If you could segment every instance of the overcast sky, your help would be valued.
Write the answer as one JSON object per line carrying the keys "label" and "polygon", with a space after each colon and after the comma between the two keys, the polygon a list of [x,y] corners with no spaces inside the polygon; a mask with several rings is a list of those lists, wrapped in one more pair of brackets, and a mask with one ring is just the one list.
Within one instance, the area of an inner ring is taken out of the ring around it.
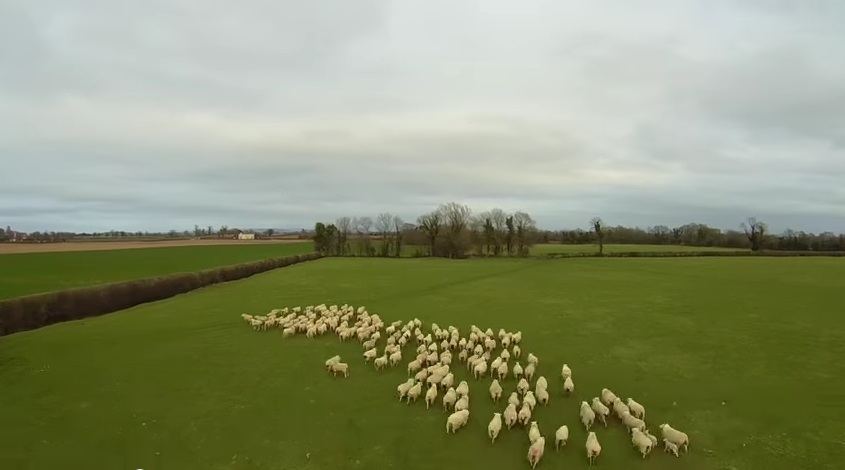
{"label": "overcast sky", "polygon": [[845,4],[842,0],[560,1],[435,0],[401,1],[276,0],[239,2],[208,0],[9,0],[0,4],[0,224],[24,230],[151,230],[225,224],[242,227],[307,227],[320,220],[390,211],[410,221],[441,203],[456,200],[480,211],[496,207],[530,212],[543,228],[583,227],[596,214],[612,225],[677,225],[693,221],[731,229],[753,214],[776,230],[845,231]]}

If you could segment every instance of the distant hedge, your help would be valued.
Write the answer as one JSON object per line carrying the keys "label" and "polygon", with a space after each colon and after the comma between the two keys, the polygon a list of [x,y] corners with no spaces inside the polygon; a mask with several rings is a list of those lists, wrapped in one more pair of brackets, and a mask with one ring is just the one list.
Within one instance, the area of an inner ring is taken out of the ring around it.
{"label": "distant hedge", "polygon": [[106,314],[141,304],[164,299],[209,285],[241,279],[260,273],[302,262],[321,258],[320,254],[312,253],[281,258],[268,259],[188,273],[180,273],[151,278],[120,282],[25,296],[0,301],[0,336],[22,331],[26,331],[61,322]]}
{"label": "distant hedge", "polygon": [[544,258],[591,258],[595,257],[612,258],[632,258],[636,257],[645,258],[699,257],[840,257],[845,256],[845,252],[798,251],[763,250],[756,252],[748,250],[737,250],[735,251],[681,251],[675,252],[667,251],[613,252],[600,255],[596,252],[571,252],[547,253],[535,257]]}

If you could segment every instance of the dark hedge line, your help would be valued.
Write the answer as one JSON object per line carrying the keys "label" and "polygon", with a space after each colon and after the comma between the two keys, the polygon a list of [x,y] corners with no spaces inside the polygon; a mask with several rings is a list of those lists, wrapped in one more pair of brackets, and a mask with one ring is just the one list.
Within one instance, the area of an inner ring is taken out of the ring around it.
{"label": "dark hedge line", "polygon": [[579,253],[575,252],[555,253],[547,253],[535,257],[544,258],[577,258],[594,257],[617,258],[632,258],[636,257],[647,258],[698,257],[840,257],[845,256],[845,252],[829,252],[795,251],[763,250],[757,252],[746,250],[738,251],[697,251],[663,252],[659,251],[651,252],[617,252],[600,254],[593,252]]}
{"label": "dark hedge line", "polygon": [[165,299],[203,287],[219,283],[242,279],[256,274],[302,262],[322,258],[318,252],[281,258],[268,259],[188,273],[181,273],[151,278],[105,284],[26,296],[0,301],[0,336],[35,329],[52,324],[110,313],[145,303]]}

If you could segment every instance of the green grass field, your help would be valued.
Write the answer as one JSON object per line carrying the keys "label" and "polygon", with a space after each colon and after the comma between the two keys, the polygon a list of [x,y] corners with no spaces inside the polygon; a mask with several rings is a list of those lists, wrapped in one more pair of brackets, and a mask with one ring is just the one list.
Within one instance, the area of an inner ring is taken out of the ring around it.
{"label": "green grass field", "polygon": [[299,243],[233,246],[225,245],[194,246],[88,251],[0,254],[0,300],[26,295],[111,282],[130,280],[182,272],[189,272],[269,258],[313,252],[313,244],[309,242]]}
{"label": "green grass field", "polygon": [[[534,415],[549,443],[538,469],[586,468],[584,428],[578,426],[578,404],[606,387],[644,403],[650,430],[665,420],[690,434],[691,452],[677,460],[658,449],[643,461],[618,423],[596,429],[603,448],[597,469],[840,469],[845,458],[845,428],[839,404],[845,399],[845,318],[839,312],[841,286],[845,283],[845,270],[840,259],[759,258],[504,260],[321,259],[105,316],[60,324],[0,338],[0,468],[7,469],[387,469],[447,469],[479,470],[528,468],[526,430],[503,430],[495,445],[486,438],[486,426],[495,409],[486,391],[490,380],[471,380],[470,424],[455,435],[445,433],[444,411],[396,402],[395,386],[405,379],[408,348],[401,368],[379,373],[364,365],[358,341],[340,342],[335,337],[283,339],[278,331],[254,332],[238,317],[242,313],[264,313],[275,307],[325,303],[364,305],[387,320],[414,318],[458,327],[465,335],[470,325],[523,331],[523,351],[540,357],[538,373],[547,376],[553,396],[548,407],[537,406]],[[324,371],[324,360],[337,353],[351,366],[351,377],[334,379]],[[575,396],[561,397],[560,367],[565,361],[574,369]],[[557,455],[552,445],[554,430],[565,422],[571,429],[570,445]],[[464,368],[455,366],[458,380],[468,378]],[[506,395],[515,388],[512,378],[504,383]]]}
{"label": "green grass field", "polygon": [[[648,245],[626,244],[604,244],[604,253],[635,252],[690,252],[713,251],[743,251],[738,249],[719,247],[705,247],[678,245]],[[589,253],[598,252],[598,245],[592,244],[583,244],[579,245],[550,243],[551,244],[540,244],[534,245],[531,249],[531,255],[540,255],[550,253]]]}

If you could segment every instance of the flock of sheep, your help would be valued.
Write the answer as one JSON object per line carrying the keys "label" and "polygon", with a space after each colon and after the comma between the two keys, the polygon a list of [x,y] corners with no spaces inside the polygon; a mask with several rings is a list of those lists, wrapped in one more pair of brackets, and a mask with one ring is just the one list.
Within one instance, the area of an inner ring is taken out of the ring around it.
{"label": "flock of sheep", "polygon": [[[417,344],[415,354],[407,365],[408,379],[396,387],[398,399],[411,403],[423,396],[427,408],[434,405],[440,395],[443,409],[450,413],[446,420],[446,432],[454,433],[468,423],[470,398],[468,382],[462,379],[455,387],[455,375],[452,369],[453,352],[477,381],[492,375],[492,382],[488,389],[491,399],[498,404],[504,393],[501,383],[511,377],[517,382],[516,390],[510,394],[503,412],[495,412],[488,426],[488,436],[494,443],[503,426],[510,429],[516,425],[527,427],[530,444],[526,458],[534,469],[544,454],[546,440],[537,422],[530,418],[537,403],[547,405],[550,399],[548,380],[543,375],[534,379],[540,359],[532,353],[527,353],[525,367],[520,364],[522,333],[499,330],[497,335],[489,328],[484,332],[472,324],[469,335],[462,336],[457,328],[449,325],[445,330],[432,322],[429,332],[424,333],[422,321],[416,319],[406,322],[396,321],[386,325],[377,314],[370,314],[365,307],[322,305],[277,309],[264,316],[242,315],[243,320],[256,330],[281,329],[283,338],[303,333],[310,339],[331,332],[344,341],[355,338],[362,343],[364,361],[372,364],[378,370],[399,365],[403,359],[403,348],[413,342]],[[645,407],[631,398],[624,401],[605,387],[598,396],[580,403],[580,420],[588,434],[584,447],[590,466],[600,456],[602,448],[595,432],[590,430],[597,418],[606,427],[612,415],[622,422],[630,434],[632,446],[645,458],[658,444],[658,438],[648,431],[645,421]],[[659,425],[664,451],[679,457],[679,450],[688,451],[689,441],[688,435],[665,423]],[[325,362],[326,370],[335,375],[349,376],[349,364],[334,356]],[[562,392],[566,395],[573,394],[575,387],[572,370],[566,363],[561,367]],[[564,424],[555,431],[555,449],[560,450],[569,440],[569,427]],[[383,337],[385,343],[380,355],[378,343]],[[498,346],[502,351],[493,355]],[[509,362],[513,358],[513,367]]]}

